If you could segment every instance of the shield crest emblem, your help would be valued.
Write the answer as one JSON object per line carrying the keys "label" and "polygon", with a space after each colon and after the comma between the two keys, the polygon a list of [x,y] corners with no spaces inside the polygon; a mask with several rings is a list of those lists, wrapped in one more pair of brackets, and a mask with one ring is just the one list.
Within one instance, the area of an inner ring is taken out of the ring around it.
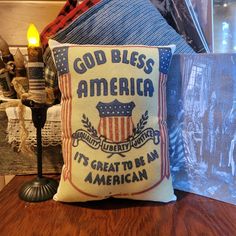
{"label": "shield crest emblem", "polygon": [[133,135],[134,123],[133,125],[132,116],[132,111],[135,106],[134,102],[124,103],[119,102],[118,100],[115,100],[110,103],[107,103],[99,102],[96,107],[98,109],[99,113],[100,119],[98,127],[98,133],[102,136],[111,141],[117,143],[126,141],[129,137]]}

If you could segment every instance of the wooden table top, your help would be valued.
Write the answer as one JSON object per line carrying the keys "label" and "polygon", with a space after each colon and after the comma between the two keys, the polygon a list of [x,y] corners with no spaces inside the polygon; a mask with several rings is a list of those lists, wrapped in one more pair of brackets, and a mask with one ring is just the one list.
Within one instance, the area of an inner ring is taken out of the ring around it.
{"label": "wooden table top", "polygon": [[[28,203],[19,199],[18,194],[20,188],[23,183],[34,178],[34,176],[16,176],[0,193],[0,235],[26,236],[29,235],[77,235],[114,235],[136,235],[172,236],[177,235],[210,235],[231,236],[236,235],[236,206],[196,195],[179,191],[176,191],[178,201],[167,204],[158,203],[154,202],[113,199],[83,203],[78,203],[68,204],[56,202],[52,200],[39,203]],[[55,179],[60,176],[54,176]]]}

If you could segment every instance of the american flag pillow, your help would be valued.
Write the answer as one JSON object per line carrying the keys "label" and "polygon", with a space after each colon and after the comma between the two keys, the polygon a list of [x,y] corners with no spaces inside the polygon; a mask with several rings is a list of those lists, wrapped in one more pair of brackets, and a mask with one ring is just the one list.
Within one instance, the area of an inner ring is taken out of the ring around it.
{"label": "american flag pillow", "polygon": [[62,148],[64,161],[59,188],[54,200],[68,202],[98,200],[111,197],[168,202],[176,199],[173,190],[169,167],[168,150],[168,141],[166,121],[166,84],[168,69],[175,46],[140,46],[82,45],[60,44],[50,40],[50,46],[58,74],[59,86],[62,96],[62,111],[61,115],[62,123]]}

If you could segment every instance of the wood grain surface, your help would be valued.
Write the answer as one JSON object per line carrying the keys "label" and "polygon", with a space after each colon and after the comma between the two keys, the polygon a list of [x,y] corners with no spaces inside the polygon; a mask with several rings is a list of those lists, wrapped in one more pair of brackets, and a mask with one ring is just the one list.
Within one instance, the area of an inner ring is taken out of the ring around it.
{"label": "wood grain surface", "polygon": [[5,185],[5,177],[4,176],[0,176],[0,192],[2,190]]}
{"label": "wood grain surface", "polygon": [[[5,112],[0,112],[0,170],[0,175],[13,175],[20,174],[18,175],[29,174],[33,174],[37,173],[37,165],[36,156],[31,156],[16,152],[7,142],[7,132],[6,134],[7,126],[7,117]],[[60,146],[56,147],[51,147],[43,148],[43,173],[61,173],[61,168],[63,164],[63,160]]]}
{"label": "wood grain surface", "polygon": [[[234,236],[236,231],[236,206],[231,205],[207,198],[179,191],[175,192],[178,198],[177,202],[166,204],[151,202],[114,199],[84,203],[78,203],[68,204],[56,202],[52,200],[46,202],[36,203],[26,203],[18,198],[18,193],[21,185],[27,181],[33,179],[33,176],[16,176],[0,193],[0,231],[3,236],[12,235],[16,236],[39,235],[47,236],[60,235],[77,235],[90,235],[94,236],[99,235],[103,236],[108,235],[143,236],[147,235],[158,236],[173,236],[198,235],[207,236]],[[59,178],[59,176],[54,176],[54,178]]]}

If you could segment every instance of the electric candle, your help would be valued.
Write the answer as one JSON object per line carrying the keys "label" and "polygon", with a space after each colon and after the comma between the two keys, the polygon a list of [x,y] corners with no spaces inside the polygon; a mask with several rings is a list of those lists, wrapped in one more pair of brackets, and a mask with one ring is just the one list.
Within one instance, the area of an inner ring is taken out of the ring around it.
{"label": "electric candle", "polygon": [[46,101],[45,81],[44,76],[44,65],[43,60],[42,49],[40,45],[40,37],[38,32],[36,28],[33,24],[30,24],[27,34],[28,44],[28,63],[27,65],[28,69],[29,89],[29,93],[30,95],[28,99],[33,101],[37,103],[45,103]]}

